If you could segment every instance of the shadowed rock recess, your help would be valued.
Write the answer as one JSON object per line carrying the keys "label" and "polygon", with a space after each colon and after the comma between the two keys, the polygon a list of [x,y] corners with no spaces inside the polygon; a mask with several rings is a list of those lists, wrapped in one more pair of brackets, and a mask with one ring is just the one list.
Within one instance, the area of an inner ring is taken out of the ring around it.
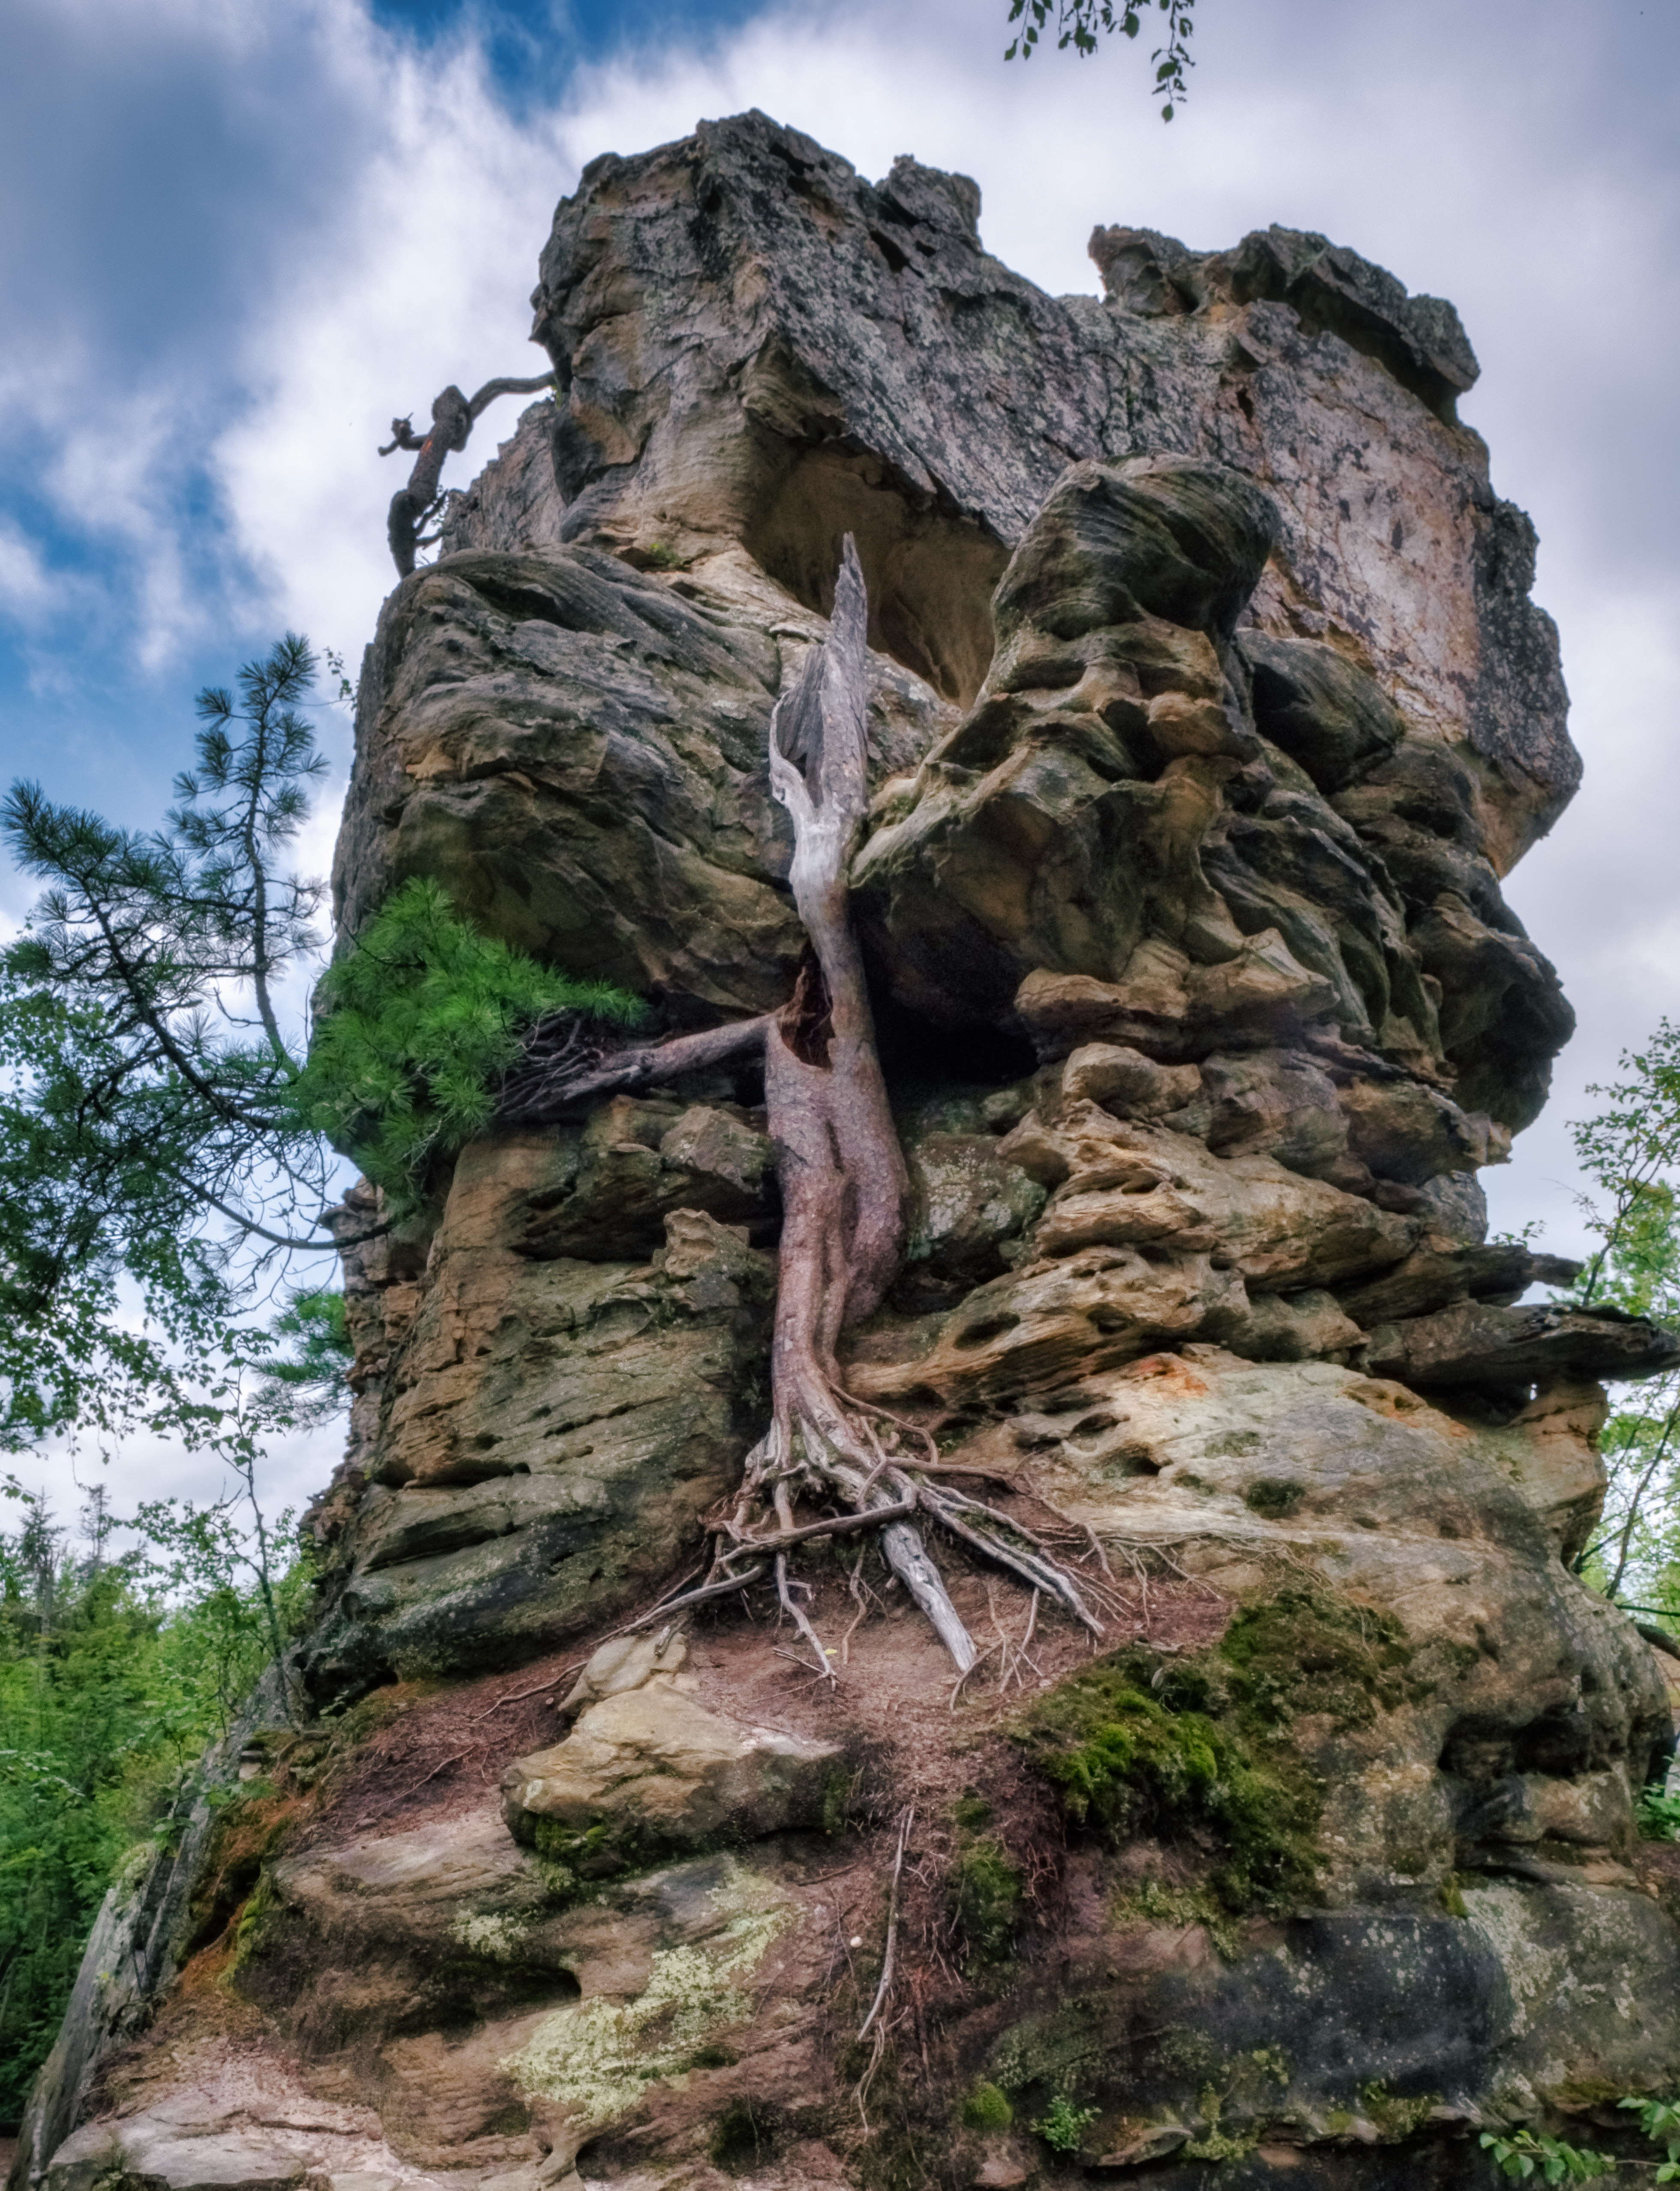
{"label": "shadowed rock recess", "polygon": [[881,182],[756,113],[585,171],[541,255],[534,331],[558,377],[447,517],[442,553],[391,594],[367,658],[334,889],[345,936],[405,878],[436,877],[475,923],[561,966],[637,989],[674,1033],[781,1007],[804,948],[766,763],[770,713],[823,634],[844,536],[855,536],[870,595],[872,808],[852,889],[914,1202],[897,1284],[842,1346],[847,1391],[925,1430],[1090,1588],[1102,1639],[941,1543],[953,1600],[984,1656],[962,1682],[865,1534],[800,1546],[800,1600],[840,1676],[820,1683],[765,1599],[617,1633],[683,1581],[766,1417],[780,1206],[755,1068],[711,1072],[474,1142],[430,1217],[346,1253],[357,1388],[350,1454],[312,1513],[325,1581],[297,1670],[317,1716],[296,1733],[260,1701],[188,1832],[115,1892],[25,2131],[17,2185],[694,2191],[1027,2184],[1455,2186],[1484,2181],[1478,2131],[1522,2121],[1602,2144],[1620,2097],[1680,2080],[1676,1882],[1634,1835],[1633,1798],[1671,1746],[1665,1687],[1635,1629],[1568,1572],[1600,1508],[1600,1384],[1669,1367],[1680,1342],[1643,1322],[1525,1300],[1573,1268],[1486,1236],[1478,1174],[1538,1113],[1572,1014],[1499,885],[1577,786],[1552,624],[1529,600],[1535,540],[1453,407],[1478,370],[1455,313],[1322,237],[1276,228],[1210,254],[1125,226],[1091,239],[1106,295],[1049,299],[985,253],[975,185],[902,158]]}

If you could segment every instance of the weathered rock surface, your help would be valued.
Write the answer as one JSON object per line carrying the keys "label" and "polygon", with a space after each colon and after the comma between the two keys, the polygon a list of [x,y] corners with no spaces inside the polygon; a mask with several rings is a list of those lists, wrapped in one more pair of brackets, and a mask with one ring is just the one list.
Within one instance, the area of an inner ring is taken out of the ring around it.
{"label": "weathered rock surface", "polygon": [[[1549,973],[1499,902],[1496,877],[1559,810],[1578,781],[1551,626],[1527,601],[1534,548],[1527,521],[1491,496],[1480,442],[1443,415],[1442,384],[1394,362],[1443,312],[1352,255],[1282,230],[1188,267],[1194,309],[1137,310],[1135,283],[1107,301],[1047,299],[984,254],[971,187],[902,162],[877,189],[810,141],[755,117],[716,125],[635,165],[603,161],[558,215],[536,304],[565,401],[537,406],[454,518],[455,554],[394,595],[365,672],[359,755],[337,873],[340,913],[353,927],[396,879],[439,873],[486,925],[572,965],[650,985],[685,1011],[756,1010],[780,997],[797,943],[781,883],[786,851],[763,777],[763,726],[783,652],[810,636],[845,530],[857,534],[871,597],[880,663],[875,746],[884,777],[916,763],[992,675],[968,743],[997,746],[1011,679],[1083,721],[1047,734],[1114,787],[1193,755],[1189,783],[1156,790],[1195,840],[1211,763],[1231,758],[1197,707],[1232,696],[1284,765],[1266,794],[1250,760],[1216,831],[1244,934],[1278,925],[1254,902],[1342,874],[1320,926],[1370,936],[1339,1004],[1381,1024],[1393,892],[1424,939],[1414,955],[1461,1012],[1449,1034],[1487,1080],[1470,1107],[1531,1117],[1568,1017]],[[1125,622],[1074,587],[1081,633],[1011,664],[1035,595],[1021,572],[994,635],[988,597],[1039,515],[1066,466],[1094,481],[1129,460],[1187,462],[1241,483],[1261,532],[1187,594],[1170,573],[1190,569],[1169,528],[1129,551],[1155,571],[1138,602],[1181,636]],[[562,546],[532,547],[530,473],[543,436],[552,435]],[[1120,979],[1133,930],[1098,925],[1069,970]],[[1366,300],[1349,317],[1299,307],[1330,265]],[[1222,663],[1202,616],[1250,621]],[[1370,877],[1348,829],[1379,845],[1387,872]],[[1249,263],[1317,268],[1280,288]],[[960,983],[943,1010],[991,1011]],[[1466,960],[1477,960],[1476,1008],[1462,1004]],[[1156,731],[1136,724],[1141,677]],[[1325,800],[1353,802],[1341,829]]]}
{"label": "weathered rock surface", "polygon": [[1680,1338],[1647,1320],[1615,1311],[1500,1307],[1468,1303],[1395,1324],[1385,1324],[1372,1333],[1365,1357],[1374,1374],[1399,1377],[1418,1387],[1512,1384],[1595,1377],[1619,1379],[1659,1374],[1680,1362]]}
{"label": "weathered rock surface", "polygon": [[742,1727],[707,1709],[685,1691],[680,1670],[685,1652],[675,1640],[663,1654],[650,1638],[645,1648],[605,1645],[586,1667],[578,1687],[589,1697],[560,1745],[515,1760],[502,1777],[503,1813],[512,1835],[585,1878],[607,1876],[676,1851],[747,1841],[790,1829],[819,1827],[844,1790],[843,1751],[838,1744],[810,1742],[776,1730]]}
{"label": "weathered rock surface", "polygon": [[[474,1142],[434,1213],[346,1253],[356,1395],[348,1458],[312,1513],[323,1586],[299,1666],[321,1721],[251,1744],[256,1775],[110,1908],[26,2142],[29,2182],[358,2191],[453,2182],[476,2191],[1073,2184],[1091,2167],[1165,2186],[1459,2187],[1484,2125],[1540,2122],[1580,2143],[1615,2135],[1606,2098],[1680,2083],[1680,1882],[1637,1840],[1633,1802],[1671,1741],[1669,1695],[1638,1631],[1572,1572],[1603,1505],[1601,1378],[1668,1369],[1680,1341],[1645,1323],[1524,1298],[1576,1269],[1486,1236],[1478,1174],[1536,1113],[1570,1012],[1498,884],[1575,788],[1554,633],[1529,599],[1535,541],[1453,411],[1477,366],[1455,314],[1323,237],[1275,228],[1212,254],[1130,227],[1092,238],[1106,298],[1047,299],[985,254],[973,185],[901,160],[880,183],[755,114],[633,160],[599,160],[557,213],[534,301],[559,382],[447,515],[443,555],[393,593],[368,656],[334,889],[347,934],[406,876],[436,875],[475,921],[561,965],[641,990],[677,1029],[780,1007],[803,949],[765,756],[770,710],[823,634],[841,534],[856,534],[871,594],[871,817],[852,876],[910,1187],[904,1266],[883,1306],[840,1343],[845,1388],[1074,1567],[1102,1617],[1102,1644],[941,1544],[955,1604],[985,1655],[962,1683],[863,1536],[791,1546],[788,1580],[837,1678],[790,1657],[758,1600],[652,1615],[695,1567],[765,1417],[780,1204],[755,1072],[714,1071]],[[1071,2148],[1034,2133],[1058,2100],[1083,2122]],[[861,2048],[891,1937],[895,1976]]]}
{"label": "weathered rock surface", "polygon": [[[905,999],[934,1017],[1019,1018],[1051,1050],[1076,1030],[1054,1001],[1086,996],[1108,1032],[1149,1052],[1200,1057],[1256,1041],[1342,1046],[1342,1078],[1355,1083],[1340,1145],[1376,1175],[1418,1180],[1488,1159],[1488,1113],[1503,1128],[1528,1124],[1543,1096],[1550,1056],[1571,1024],[1550,970],[1511,940],[1473,947],[1499,958],[1501,975],[1441,1022],[1447,953],[1471,948],[1481,917],[1413,899],[1329,796],[1393,765],[1404,725],[1375,682],[1322,645],[1323,674],[1300,667],[1307,643],[1256,641],[1293,672],[1250,675],[1231,639],[1274,544],[1275,510],[1249,480],[1224,467],[1151,456],[1115,468],[1086,463],[1067,472],[1012,555],[994,601],[999,648],[976,705],[904,785],[887,784],[856,875],[879,951]],[[1434,827],[1461,836],[1474,801],[1461,771],[1460,799]],[[1472,1084],[1479,1126],[1442,1092],[1461,1077]],[[1319,775],[1264,733],[1273,724]],[[1374,792],[1358,810],[1369,824],[1384,811]]]}
{"label": "weathered rock surface", "polygon": [[381,2133],[378,2115],[372,2109],[325,2105],[286,2080],[276,2080],[259,2092],[242,2088],[236,2065],[213,2054],[196,2063],[199,2080],[176,2089],[156,2107],[81,2129],[58,2148],[44,2180],[53,2191],[94,2191],[95,2186],[117,2182],[170,2187],[170,2191],[305,2191],[326,2183],[337,2191],[394,2191],[403,2181],[425,2182],[407,2169]]}
{"label": "weathered rock surface", "polygon": [[[730,1114],[656,1105],[608,1107],[600,1137],[524,1134],[475,1145],[459,1164],[430,1253],[430,1270],[382,1382],[381,1417],[357,1473],[354,1526],[333,1539],[331,1610],[306,1646],[305,1675],[323,1699],[401,1671],[492,1664],[545,1648],[630,1603],[679,1558],[703,1511],[726,1489],[756,1427],[743,1396],[761,1374],[775,1278],[772,1261],[704,1209],[665,1209],[673,1181],[724,1207],[766,1211],[757,1136]],[[634,1257],[663,1233],[649,1261],[599,1260],[609,1246]],[[674,1147],[695,1161],[666,1163]]]}
{"label": "weathered rock surface", "polygon": [[[674,583],[640,572],[597,548],[576,543],[539,552],[459,554],[420,572],[388,603],[362,673],[358,756],[335,860],[334,893],[340,925],[352,932],[395,886],[417,874],[443,879],[461,910],[488,930],[580,971],[669,999],[682,1016],[760,1011],[783,1000],[804,941],[784,885],[792,840],[766,790],[765,753],[769,714],[784,672],[822,631],[821,622],[733,553]],[[871,738],[884,769],[914,765],[951,711],[918,680],[884,657],[877,663]]]}
{"label": "weathered rock surface", "polygon": [[[1495,863],[1502,869],[1574,790],[1580,767],[1564,737],[1554,634],[1526,601],[1534,549],[1529,521],[1491,495],[1481,444],[1450,421],[1450,393],[1474,368],[1450,306],[1408,297],[1391,276],[1318,238],[1274,229],[1226,253],[1182,257],[1172,305],[1126,282],[1106,300],[1048,299],[983,252],[975,186],[903,160],[873,187],[832,153],[757,115],[711,125],[650,156],[597,161],[557,214],[536,296],[537,327],[565,391],[551,414],[565,535],[645,551],[737,538],[800,599],[823,607],[840,532],[857,535],[881,644],[958,700],[975,692],[993,647],[984,597],[1068,463],[1156,452],[1214,458],[1265,487],[1279,511],[1284,540],[1267,590],[1279,635],[1318,639],[1404,691],[1411,711],[1496,787]],[[1413,357],[1422,323],[1457,379]],[[1324,299],[1345,288],[1359,306],[1328,311]]]}

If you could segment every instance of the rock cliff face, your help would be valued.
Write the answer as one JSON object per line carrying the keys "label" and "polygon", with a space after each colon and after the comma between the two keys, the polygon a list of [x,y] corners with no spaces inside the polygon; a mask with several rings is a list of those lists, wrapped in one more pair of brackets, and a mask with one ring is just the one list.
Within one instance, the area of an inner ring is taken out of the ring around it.
{"label": "rock cliff face", "polygon": [[1665,1689],[1634,1630],[1568,1571],[1599,1509],[1598,1383],[1668,1366],[1680,1343],[1643,1323],[1522,1300],[1569,1269],[1486,1237],[1477,1175],[1538,1112],[1570,1012],[1498,884],[1575,788],[1553,629],[1529,599],[1535,541],[1453,408],[1477,368],[1455,314],[1321,237],[1275,229],[1212,255],[1125,227],[1092,237],[1107,297],[1049,299],[984,253],[974,185],[902,159],[880,184],[755,114],[634,160],[598,160],[557,213],[533,303],[558,384],[450,513],[442,555],[390,596],[367,657],[335,888],[346,933],[407,876],[436,876],[477,923],[568,968],[637,987],[675,1032],[780,1007],[803,949],[765,756],[771,709],[823,635],[843,536],[856,537],[870,593],[873,811],[851,879],[914,1198],[908,1255],[888,1301],[843,1341],[847,1390],[927,1434],[1090,1580],[1101,1644],[953,1557],[951,1595],[986,1655],[960,1682],[862,1536],[811,1550],[802,1599],[840,1675],[817,1684],[755,1608],[618,1633],[681,1579],[764,1419],[780,1206],[754,1071],[714,1071],[473,1144],[432,1217],[346,1254],[359,1387],[349,1458],[315,1512],[327,1583],[299,1669],[319,1721],[253,1740],[257,1775],[208,1839],[156,1972],[151,2032],[43,2080],[19,2174],[60,2191],[100,2183],[681,2187],[1072,2183],[1092,2168],[1158,2184],[1455,2185],[1477,2180],[1479,2126],[1573,2120],[1680,2078],[1680,1904],[1632,1829],[1632,1800],[1671,1740]]}

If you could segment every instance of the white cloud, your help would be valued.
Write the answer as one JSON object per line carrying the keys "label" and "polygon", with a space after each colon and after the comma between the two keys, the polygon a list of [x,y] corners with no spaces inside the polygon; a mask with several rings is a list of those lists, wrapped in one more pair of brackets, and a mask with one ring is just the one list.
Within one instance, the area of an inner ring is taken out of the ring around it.
{"label": "white cloud", "polygon": [[1587,765],[1582,790],[1550,837],[1531,852],[1506,885],[1509,902],[1556,964],[1579,1018],[1579,1033],[1558,1061],[1547,1111],[1518,1142],[1513,1166],[1486,1175],[1495,1229],[1514,1230],[1535,1217],[1546,1225],[1545,1244],[1559,1253],[1581,1253],[1586,1238],[1574,1198],[1580,1187],[1569,1129],[1571,1121],[1590,1117],[1599,1106],[1589,1088],[1615,1078],[1620,1052],[1637,1046],[1662,1016],[1680,1019],[1680,902],[1674,846],[1680,834],[1680,576],[1629,595],[1574,572],[1553,602],[1562,623],[1576,731]]}
{"label": "white cloud", "polygon": [[20,623],[31,627],[51,612],[58,596],[40,549],[12,520],[0,518],[0,613]]}
{"label": "white cloud", "polygon": [[[343,17],[334,21],[330,64],[365,118],[367,152],[330,225],[293,236],[290,262],[241,334],[249,396],[243,416],[219,435],[212,458],[237,544],[262,577],[272,614],[356,658],[393,579],[384,537],[385,509],[413,458],[376,458],[393,415],[413,412],[422,424],[441,387],[546,371],[547,357],[529,345],[528,292],[565,164],[547,128],[521,128],[494,101],[471,48],[438,57],[355,35]],[[446,479],[464,486],[518,414],[511,404],[487,414],[465,457],[453,459]]]}
{"label": "white cloud", "polygon": [[[0,1465],[0,1480],[14,1475],[30,1494],[45,1498],[60,1525],[72,1525],[88,1490],[100,1485],[107,1490],[112,1515],[126,1518],[144,1501],[174,1499],[201,1504],[242,1494],[237,1476],[198,1452],[187,1450],[178,1441],[140,1433],[104,1460],[52,1446],[26,1456],[7,1455]],[[334,1422],[271,1443],[265,1451],[258,1481],[259,1497],[271,1529],[287,1508],[298,1514],[326,1483],[343,1454],[343,1424]],[[111,1539],[111,1549],[121,1552],[139,1542],[134,1532],[122,1531]],[[0,1531],[14,1528],[20,1517],[14,1508],[0,1505]]]}

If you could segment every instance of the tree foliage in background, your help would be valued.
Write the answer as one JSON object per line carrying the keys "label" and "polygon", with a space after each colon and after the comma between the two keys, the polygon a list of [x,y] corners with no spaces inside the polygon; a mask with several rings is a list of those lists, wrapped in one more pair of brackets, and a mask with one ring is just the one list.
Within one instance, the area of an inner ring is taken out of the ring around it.
{"label": "tree foliage in background", "polygon": [[[238,698],[218,687],[200,693],[196,767],[175,779],[176,805],[157,832],[120,830],[88,811],[51,803],[33,783],[15,783],[0,806],[0,830],[20,867],[48,884],[24,934],[0,959],[0,1446],[14,1450],[71,1426],[112,1435],[138,1419],[190,1438],[208,1431],[202,1400],[183,1364],[203,1364],[276,1253],[333,1248],[319,1222],[333,1171],[330,1152],[299,1118],[291,1091],[303,1068],[301,1044],[282,1033],[279,983],[317,945],[313,925],[323,891],[283,867],[323,765],[299,708],[316,668],[307,643],[291,635],[238,674]],[[146,1322],[138,1331],[123,1281],[137,1293]]]}
{"label": "tree foliage in background", "polygon": [[[340,1150],[353,1155],[402,1209],[423,1199],[447,1158],[490,1119],[498,1082],[531,1020],[569,1012],[626,1027],[643,1016],[638,1000],[601,984],[576,982],[471,929],[436,884],[415,880],[399,891],[320,984],[322,1016],[306,1056],[306,1014],[287,1010],[282,983],[314,970],[322,885],[295,874],[288,856],[324,765],[299,709],[316,671],[308,643],[290,634],[226,689],[200,693],[196,767],[175,779],[175,805],[157,832],[128,832],[19,782],[0,805],[0,831],[20,866],[48,884],[25,934],[0,955],[0,1450],[20,1450],[54,1432],[88,1431],[109,1442],[134,1423],[201,1443],[231,1439],[264,1362],[303,1410],[323,1396],[326,1295],[294,1292],[276,1334],[249,1322],[253,1303],[282,1281],[286,1257],[334,1249],[324,1223]],[[315,1370],[274,1355],[314,1319]]]}
{"label": "tree foliage in background", "polygon": [[[31,2076],[53,2042],[99,1903],[126,1856],[143,1857],[190,1807],[197,1786],[193,1766],[206,1742],[220,1735],[270,1653],[266,1617],[234,1548],[211,1527],[184,1538],[161,1558],[136,1551],[114,1560],[105,1555],[111,1520],[97,1494],[84,1508],[83,1543],[73,1547],[43,1503],[26,1502],[21,1528],[0,1534],[0,2123],[17,2119]],[[307,1598],[307,1566],[295,1561],[276,1590],[279,1617],[290,1632],[300,1628]]]}
{"label": "tree foliage in background", "polygon": [[576,980],[474,929],[458,914],[440,884],[417,877],[397,891],[321,982],[319,1014],[307,1070],[292,1096],[299,1116],[355,1158],[400,1215],[423,1199],[442,1164],[491,1121],[500,1077],[520,1055],[523,1029],[545,1016],[574,1013],[618,1027],[638,1027],[647,1016],[642,1002],[607,983]]}
{"label": "tree foliage in background", "polygon": [[[1572,1127],[1577,1156],[1595,1191],[1579,1198],[1596,1247],[1569,1298],[1580,1306],[1612,1308],[1673,1326],[1680,1321],[1680,1031],[1666,1020],[1643,1049],[1621,1056],[1622,1078],[1587,1090],[1604,1101],[1597,1115]],[[1576,1565],[1582,1576],[1630,1611],[1680,1633],[1680,1376],[1674,1372],[1622,1388],[1627,1402],[1613,1411],[1601,1440],[1609,1482],[1603,1522]]]}
{"label": "tree foliage in background", "polygon": [[[1029,59],[1051,21],[1053,6],[1058,50],[1072,46],[1081,59],[1095,55],[1102,36],[1119,34],[1135,41],[1150,16],[1149,0],[1011,0],[1008,21],[1023,26],[1005,53],[1005,60]],[[1165,42],[1152,51],[1154,94],[1163,97],[1162,120],[1170,122],[1187,95],[1187,71],[1193,64],[1187,45],[1193,31],[1193,0],[1156,0],[1157,9],[1166,17]]]}
{"label": "tree foliage in background", "polygon": [[347,1376],[355,1352],[349,1329],[345,1296],[341,1289],[321,1287],[293,1288],[285,1306],[268,1326],[273,1350],[265,1354],[260,1367],[265,1397],[286,1410],[290,1426],[312,1429],[325,1424],[345,1408],[349,1397]]}

